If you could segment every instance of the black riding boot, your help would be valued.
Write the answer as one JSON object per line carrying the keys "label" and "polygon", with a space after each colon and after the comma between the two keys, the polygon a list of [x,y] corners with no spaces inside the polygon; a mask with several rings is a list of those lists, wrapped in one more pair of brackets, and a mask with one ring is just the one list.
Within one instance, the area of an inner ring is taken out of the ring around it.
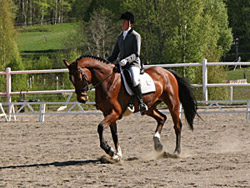
{"label": "black riding boot", "polygon": [[143,102],[141,90],[140,84],[136,86],[135,85],[134,90],[135,94],[139,101],[139,109],[142,115],[145,114],[145,113],[148,109],[147,105]]}

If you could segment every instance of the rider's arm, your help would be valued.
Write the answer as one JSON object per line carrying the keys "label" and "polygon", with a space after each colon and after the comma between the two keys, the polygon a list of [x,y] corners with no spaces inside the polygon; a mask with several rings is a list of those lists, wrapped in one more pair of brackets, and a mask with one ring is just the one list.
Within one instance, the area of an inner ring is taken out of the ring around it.
{"label": "rider's arm", "polygon": [[141,43],[141,38],[139,34],[136,34],[133,41],[133,51],[134,53],[129,56],[125,58],[129,64],[130,63],[131,63],[137,60],[137,59],[140,55]]}
{"label": "rider's arm", "polygon": [[134,62],[135,61],[137,57],[136,54],[133,54],[125,58],[126,59],[128,63]]}

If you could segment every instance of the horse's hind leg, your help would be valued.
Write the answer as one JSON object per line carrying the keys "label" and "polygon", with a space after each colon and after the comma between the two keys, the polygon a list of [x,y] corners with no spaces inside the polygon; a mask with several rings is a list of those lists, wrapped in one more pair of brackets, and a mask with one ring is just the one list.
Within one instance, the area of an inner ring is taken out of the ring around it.
{"label": "horse's hind leg", "polygon": [[180,105],[178,101],[174,106],[170,105],[168,105],[169,110],[171,114],[174,124],[174,126],[176,137],[176,147],[174,153],[179,154],[181,153],[181,137],[182,123],[179,116],[179,105]]}
{"label": "horse's hind leg", "polygon": [[[171,114],[174,125],[175,132],[176,136],[176,147],[174,153],[179,154],[180,154],[181,150],[181,137],[182,123],[179,116],[179,110],[180,104],[179,97],[177,96],[173,93],[168,93],[169,96],[164,98],[164,103],[167,104],[170,114]],[[178,92],[176,91],[175,91],[176,93]]]}
{"label": "horse's hind leg", "polygon": [[155,133],[153,137],[154,145],[155,150],[160,152],[161,150],[162,152],[163,146],[160,141],[160,136],[162,128],[167,118],[165,115],[158,110],[157,109],[153,109],[151,112],[147,113],[150,116],[154,118],[157,122],[157,127],[155,131]]}

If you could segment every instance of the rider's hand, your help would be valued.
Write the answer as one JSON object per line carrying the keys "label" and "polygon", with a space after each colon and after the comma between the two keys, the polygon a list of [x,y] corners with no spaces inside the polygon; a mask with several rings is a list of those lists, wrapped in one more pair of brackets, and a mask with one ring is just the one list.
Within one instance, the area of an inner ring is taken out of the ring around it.
{"label": "rider's hand", "polygon": [[119,63],[120,66],[125,66],[126,65],[128,61],[126,59],[122,59]]}
{"label": "rider's hand", "polygon": [[113,67],[113,72],[118,73],[120,73],[119,65],[117,64],[116,63],[114,69]]}

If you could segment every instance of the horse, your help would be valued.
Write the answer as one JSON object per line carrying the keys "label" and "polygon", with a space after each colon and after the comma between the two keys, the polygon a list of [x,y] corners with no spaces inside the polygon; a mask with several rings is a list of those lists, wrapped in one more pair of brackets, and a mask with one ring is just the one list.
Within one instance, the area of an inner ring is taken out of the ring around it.
{"label": "horse", "polygon": [[[64,64],[69,70],[69,78],[75,88],[75,92],[77,96],[77,101],[81,103],[87,103],[89,87],[91,84],[95,89],[95,101],[98,109],[102,111],[104,118],[99,124],[97,129],[98,135],[99,133],[100,146],[112,159],[118,160],[122,159],[122,151],[118,139],[117,126],[116,121],[122,118],[125,111],[131,100],[131,97],[126,91],[122,81],[121,74],[114,70],[116,66],[103,58],[87,55],[80,57],[70,64],[67,60],[63,60]],[[179,116],[179,111],[180,103],[182,103],[186,120],[190,128],[193,130],[193,121],[197,113],[197,102],[193,94],[192,88],[188,80],[180,76],[173,71],[168,70],[161,67],[154,66],[145,69],[145,72],[151,76],[155,85],[156,91],[154,92],[143,95],[143,101],[147,104],[148,108],[145,114],[155,119],[157,123],[156,129],[153,137],[154,149],[159,152],[163,151],[163,146],[160,141],[161,133],[164,124],[168,117],[157,109],[157,105],[163,102],[167,105],[173,121],[176,138],[176,146],[174,152],[174,154],[179,156],[181,152],[181,137],[182,123]],[[115,148],[115,150],[110,146],[104,138],[104,132],[107,127],[110,128]],[[135,113],[139,111],[138,100],[134,100]]]}

